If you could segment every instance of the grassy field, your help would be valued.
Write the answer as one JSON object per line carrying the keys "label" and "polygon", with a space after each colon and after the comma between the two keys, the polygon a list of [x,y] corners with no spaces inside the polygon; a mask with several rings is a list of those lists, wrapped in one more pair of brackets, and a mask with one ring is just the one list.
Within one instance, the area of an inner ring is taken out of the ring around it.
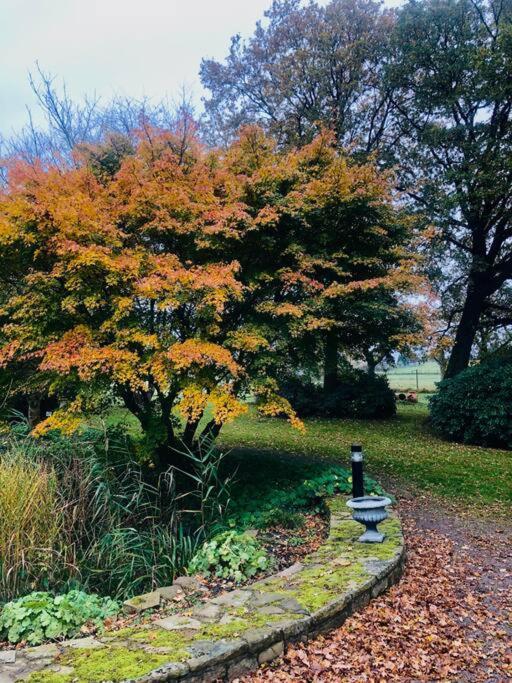
{"label": "grassy field", "polygon": [[434,391],[438,382],[442,379],[439,364],[433,360],[416,365],[412,365],[403,367],[397,367],[391,368],[385,373],[391,388],[395,390],[407,390]]}
{"label": "grassy field", "polygon": [[365,451],[367,471],[376,478],[391,478],[425,491],[454,500],[461,496],[473,505],[497,505],[505,510],[512,506],[512,452],[444,442],[430,432],[426,423],[427,409],[425,405],[401,405],[396,418],[383,421],[327,420],[308,420],[306,433],[302,434],[292,429],[284,420],[259,418],[254,411],[226,427],[222,433],[221,442],[224,447],[240,447],[324,458],[349,467],[350,443],[357,441],[362,443]]}

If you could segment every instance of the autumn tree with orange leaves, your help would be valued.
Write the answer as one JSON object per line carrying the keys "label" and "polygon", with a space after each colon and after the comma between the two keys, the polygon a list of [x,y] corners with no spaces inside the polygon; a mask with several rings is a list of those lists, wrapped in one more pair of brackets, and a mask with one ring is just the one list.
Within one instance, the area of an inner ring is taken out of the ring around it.
{"label": "autumn tree with orange leaves", "polygon": [[[248,392],[256,396],[258,409],[265,415],[286,415],[294,426],[301,426],[288,402],[279,395],[277,377],[293,348],[323,349],[324,341],[364,329],[370,333],[369,312],[405,306],[401,299],[417,286],[410,244],[411,225],[391,201],[390,180],[370,163],[358,165],[347,160],[326,132],[300,151],[282,152],[258,128],[247,128],[226,152],[207,150],[193,142],[184,153],[171,133],[155,130],[141,131],[137,144],[115,159],[108,140],[102,148],[77,150],[74,167],[43,167],[13,164],[9,172],[9,186],[0,198],[0,242],[3,258],[0,322],[0,363],[4,371],[24,380],[13,391],[48,393],[58,399],[58,410],[35,426],[36,435],[57,428],[67,432],[78,428],[87,414],[95,414],[118,401],[137,417],[161,466],[171,464],[183,444],[192,449],[199,438],[217,435],[222,426],[245,411]],[[407,337],[412,327],[392,331],[398,346],[400,333]]]}

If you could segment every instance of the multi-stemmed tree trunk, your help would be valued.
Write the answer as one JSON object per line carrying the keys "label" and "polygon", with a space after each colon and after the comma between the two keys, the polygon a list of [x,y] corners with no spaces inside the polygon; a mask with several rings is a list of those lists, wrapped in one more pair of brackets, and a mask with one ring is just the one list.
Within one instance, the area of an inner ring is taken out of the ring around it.
{"label": "multi-stemmed tree trunk", "polygon": [[323,384],[324,392],[328,393],[332,391],[336,388],[338,381],[338,358],[339,348],[338,333],[334,328],[326,332],[324,342],[324,371]]}

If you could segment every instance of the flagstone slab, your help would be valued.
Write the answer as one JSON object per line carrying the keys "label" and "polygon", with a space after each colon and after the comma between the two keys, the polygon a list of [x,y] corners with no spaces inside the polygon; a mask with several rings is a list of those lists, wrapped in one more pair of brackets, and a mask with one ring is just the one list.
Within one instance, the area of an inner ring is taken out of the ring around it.
{"label": "flagstone slab", "polygon": [[[329,536],[317,551],[286,570],[250,585],[213,598],[192,611],[163,618],[157,621],[105,633],[95,638],[86,638],[80,648],[80,639],[46,646],[38,654],[36,649],[16,651],[16,662],[0,665],[0,683],[23,681],[30,683],[148,683],[169,681],[206,682],[217,680],[229,681],[262,663],[280,656],[290,642],[305,639],[340,625],[344,620],[398,580],[403,570],[405,553],[400,521],[394,513],[379,527],[387,536],[382,544],[363,544],[356,542],[362,528],[352,520],[344,497],[338,496],[325,501],[331,515]],[[187,592],[196,590],[200,584],[192,577],[181,577],[172,584]]]}

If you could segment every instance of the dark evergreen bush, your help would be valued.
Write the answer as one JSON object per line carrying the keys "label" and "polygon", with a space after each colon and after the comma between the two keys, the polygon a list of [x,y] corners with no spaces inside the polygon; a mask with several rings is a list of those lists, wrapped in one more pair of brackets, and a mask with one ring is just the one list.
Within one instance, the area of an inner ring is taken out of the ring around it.
{"label": "dark evergreen bush", "polygon": [[430,400],[430,412],[432,426],[444,439],[480,445],[512,448],[512,358],[500,357],[485,361],[462,372],[453,378],[443,380],[439,385],[437,394]]}
{"label": "dark evergreen bush", "polygon": [[328,393],[324,392],[322,387],[308,382],[304,382],[297,378],[290,378],[283,382],[281,388],[282,393],[291,403],[300,417],[316,416],[323,417],[342,417],[364,419],[379,419],[393,416],[396,412],[396,404],[394,392],[390,389],[386,379],[380,376],[372,376],[363,371],[351,369],[341,376],[337,387]]}

